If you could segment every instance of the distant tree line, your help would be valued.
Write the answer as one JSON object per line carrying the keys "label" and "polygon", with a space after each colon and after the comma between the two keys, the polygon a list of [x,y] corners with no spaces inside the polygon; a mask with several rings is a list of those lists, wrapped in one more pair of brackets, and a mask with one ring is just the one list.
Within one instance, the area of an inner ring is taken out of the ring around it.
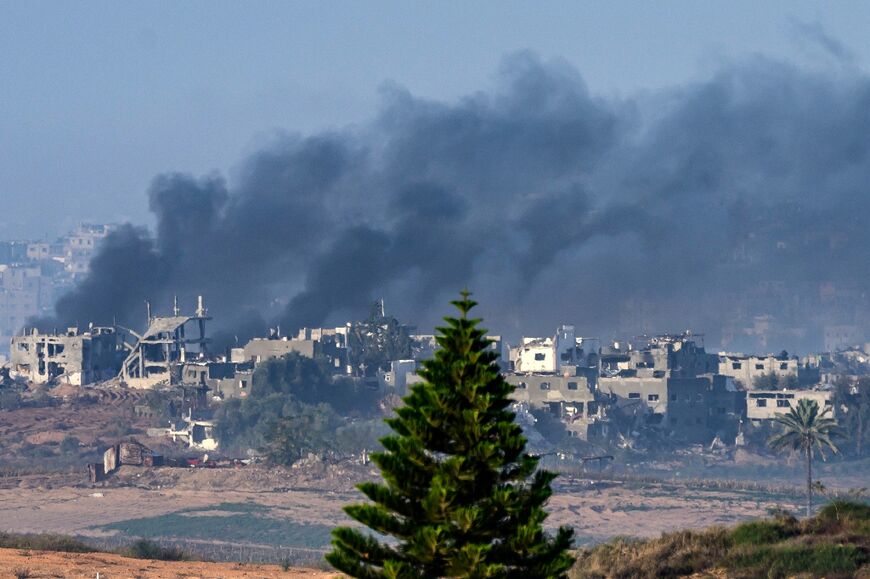
{"label": "distant tree line", "polygon": [[310,454],[347,454],[377,447],[379,438],[385,429],[378,417],[379,392],[366,387],[362,381],[343,376],[333,376],[326,360],[308,358],[295,353],[280,358],[269,360],[256,368],[248,397],[230,399],[222,404],[215,413],[219,438],[225,448],[238,451],[249,448],[258,449],[276,464],[290,464]]}

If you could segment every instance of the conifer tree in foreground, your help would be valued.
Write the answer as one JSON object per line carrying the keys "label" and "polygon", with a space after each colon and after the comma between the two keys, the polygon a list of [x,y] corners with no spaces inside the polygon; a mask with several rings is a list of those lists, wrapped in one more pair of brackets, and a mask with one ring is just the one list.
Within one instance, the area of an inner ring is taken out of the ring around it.
{"label": "conifer tree in foreground", "polygon": [[526,440],[509,407],[512,388],[500,375],[497,359],[476,320],[467,316],[476,303],[463,291],[461,300],[451,302],[460,310],[459,318],[444,318],[448,326],[438,328],[440,348],[420,373],[426,382],[415,384],[394,417],[386,421],[395,433],[381,440],[386,451],[372,455],[386,483],[365,482],[358,487],[372,502],[345,507],[348,515],[379,534],[393,539],[382,543],[375,535],[346,526],[333,530],[333,550],[325,557],[337,569],[353,577],[374,578],[463,577],[520,577],[524,579],[563,577],[574,561],[569,553],[573,532],[564,526],[552,537],[544,533],[542,526],[547,514],[543,507],[552,493],[550,484],[556,475],[537,469],[538,459],[525,453]]}

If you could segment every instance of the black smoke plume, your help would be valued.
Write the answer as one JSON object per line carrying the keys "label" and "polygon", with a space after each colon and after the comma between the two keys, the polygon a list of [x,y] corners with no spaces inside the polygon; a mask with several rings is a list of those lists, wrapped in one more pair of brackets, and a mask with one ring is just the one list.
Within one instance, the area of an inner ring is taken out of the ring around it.
{"label": "black smoke plume", "polygon": [[385,89],[380,115],[360,127],[309,136],[283,136],[244,162],[239,181],[229,184],[218,176],[167,175],[156,178],[149,191],[156,231],[126,226],[112,234],[92,263],[90,277],[57,303],[57,325],[79,322],[142,324],[145,299],[168,306],[174,293],[192,307],[194,295],[204,294],[216,319],[228,332],[263,333],[267,324],[280,323],[284,331],[364,317],[372,301],[383,296],[389,313],[427,329],[437,322],[447,301],[466,285],[475,291],[489,328],[510,335],[549,334],[558,323],[573,322],[581,334],[601,337],[690,328],[708,333],[708,345],[777,349],[819,347],[824,326],[845,323],[865,326],[868,319],[870,172],[870,77],[845,65],[821,72],[760,58],[725,65],[700,82],[623,100],[594,97],[572,67],[523,53],[505,59],[497,87],[450,103],[422,100],[397,87]]}

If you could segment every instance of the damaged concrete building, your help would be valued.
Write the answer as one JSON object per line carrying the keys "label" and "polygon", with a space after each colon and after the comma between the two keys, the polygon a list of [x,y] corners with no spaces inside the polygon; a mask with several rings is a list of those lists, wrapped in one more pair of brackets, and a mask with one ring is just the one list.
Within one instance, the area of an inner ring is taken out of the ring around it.
{"label": "damaged concrete building", "polygon": [[778,386],[783,387],[787,386],[794,387],[799,383],[799,360],[784,353],[779,355],[755,356],[720,352],[717,373],[731,377],[740,383],[741,387],[748,390],[762,387]]}
{"label": "damaged concrete building", "polygon": [[117,374],[119,358],[118,337],[114,329],[110,327],[91,327],[83,333],[77,328],[69,328],[63,333],[40,333],[35,329],[23,335],[13,337],[11,341],[11,373],[37,384],[60,382],[80,386],[89,384],[110,378]]}
{"label": "damaged concrete building", "polygon": [[613,416],[625,421],[631,429],[653,428],[687,441],[707,441],[717,435],[727,439],[736,436],[736,425],[743,412],[743,395],[730,377],[718,375],[718,356],[707,353],[691,334],[681,334],[639,339],[638,344],[622,342],[613,343],[602,349],[599,391],[607,405],[614,409]]}
{"label": "damaged concrete building", "polygon": [[516,401],[528,404],[530,408],[547,410],[565,423],[566,428],[572,435],[587,440],[595,427],[600,425],[603,414],[596,393],[585,376],[546,374],[510,374],[505,376],[506,381],[516,387],[511,396]]}
{"label": "damaged concrete building", "polygon": [[800,400],[806,399],[817,402],[821,411],[831,408],[830,417],[834,417],[833,395],[832,391],[781,389],[783,390],[755,390],[745,392],[746,400],[746,410],[747,418],[754,422],[773,420],[777,414],[784,414],[789,412],[791,408],[796,407]]}
{"label": "damaged concrete building", "polygon": [[151,315],[150,303],[148,307],[148,326],[145,332],[140,335],[130,330],[126,330],[136,339],[133,344],[123,343],[129,352],[123,362],[119,378],[123,383],[132,388],[154,388],[180,382],[181,367],[189,360],[204,359],[208,357],[208,340],[205,330],[205,322],[209,320],[202,296],[198,296],[196,312],[191,316],[181,315],[176,298],[173,309],[173,315],[165,317]]}
{"label": "damaged concrete building", "polygon": [[216,422],[209,420],[196,419],[189,413],[187,417],[182,418],[184,425],[180,427],[172,424],[166,433],[175,442],[180,439],[186,442],[189,448],[194,448],[202,450],[216,450],[219,444],[216,435]]}
{"label": "damaged concrete building", "polygon": [[563,325],[558,328],[554,336],[550,337],[522,338],[522,342],[519,346],[510,349],[510,362],[514,371],[518,373],[552,373],[559,372],[561,367],[592,366],[597,366],[597,340],[577,337],[573,325]]}

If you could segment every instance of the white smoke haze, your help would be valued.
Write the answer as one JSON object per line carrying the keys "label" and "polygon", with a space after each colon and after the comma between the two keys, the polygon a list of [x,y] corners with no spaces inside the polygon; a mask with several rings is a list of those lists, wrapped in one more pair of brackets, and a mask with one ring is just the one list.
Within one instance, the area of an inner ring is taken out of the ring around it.
{"label": "white smoke haze", "polygon": [[[436,324],[459,289],[472,288],[488,328],[508,335],[549,334],[560,322],[574,323],[581,334],[611,337],[619,333],[691,329],[706,332],[708,345],[724,341],[735,321],[767,313],[787,327],[804,325],[806,332],[787,332],[771,349],[817,348],[824,323],[864,323],[870,267],[870,231],[865,222],[870,209],[870,78],[853,67],[811,70],[759,57],[723,65],[702,81],[621,101],[592,96],[578,71],[561,61],[546,62],[526,51],[505,58],[496,89],[449,103],[419,99],[398,87],[385,88],[380,114],[365,125],[307,136],[284,136],[244,161],[239,177],[229,185],[221,176],[161,175],[150,185],[149,202],[158,224],[154,232],[128,225],[113,234],[93,261],[90,276],[57,303],[55,325],[79,322],[143,324],[145,300],[168,305],[174,293],[192,305],[195,294],[204,294],[217,323],[228,332],[246,336],[279,322],[284,331],[364,317],[372,300],[383,297],[390,313],[425,330]],[[821,283],[858,293],[857,306],[812,318]]]}

